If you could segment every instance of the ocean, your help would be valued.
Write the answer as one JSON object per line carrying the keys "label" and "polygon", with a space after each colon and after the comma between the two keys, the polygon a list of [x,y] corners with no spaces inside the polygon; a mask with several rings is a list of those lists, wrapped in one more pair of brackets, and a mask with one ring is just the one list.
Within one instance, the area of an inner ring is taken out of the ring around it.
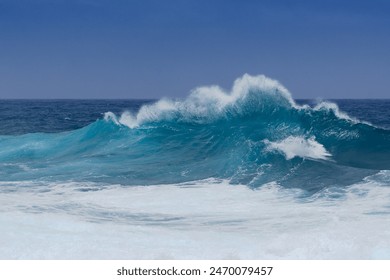
{"label": "ocean", "polygon": [[390,100],[294,100],[289,91],[276,81],[263,76],[244,76],[236,80],[230,92],[216,86],[196,88],[187,98],[152,100],[0,100],[0,259],[390,259]]}

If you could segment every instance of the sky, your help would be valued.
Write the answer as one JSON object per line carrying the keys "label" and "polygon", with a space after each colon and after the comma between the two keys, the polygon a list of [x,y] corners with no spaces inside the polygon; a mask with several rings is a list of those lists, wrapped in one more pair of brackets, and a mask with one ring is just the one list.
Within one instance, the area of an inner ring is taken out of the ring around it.
{"label": "sky", "polygon": [[246,73],[253,75],[263,74],[277,80],[290,90],[294,98],[390,98],[390,0],[329,0],[325,1],[283,0],[163,0],[0,0],[0,99],[11,98],[134,98],[186,97],[194,87],[217,84],[229,91],[234,80]]}

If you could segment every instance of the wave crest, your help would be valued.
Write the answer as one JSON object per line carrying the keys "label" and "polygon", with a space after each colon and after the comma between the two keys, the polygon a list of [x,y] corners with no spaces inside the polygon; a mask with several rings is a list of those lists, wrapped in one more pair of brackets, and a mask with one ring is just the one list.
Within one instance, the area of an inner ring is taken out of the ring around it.
{"label": "wave crest", "polygon": [[288,90],[277,81],[269,78],[263,75],[253,76],[246,74],[234,82],[232,89],[228,92],[217,86],[209,86],[199,87],[193,90],[187,98],[183,100],[172,100],[164,98],[151,105],[145,105],[135,114],[129,112],[125,112],[118,118],[113,118],[112,113],[108,112],[105,117],[106,120],[112,120],[117,124],[121,124],[131,128],[135,128],[143,124],[153,122],[174,120],[184,122],[207,122],[222,118],[226,118],[228,114],[240,115],[244,115],[258,110],[265,105],[285,107],[298,107],[292,98]]}

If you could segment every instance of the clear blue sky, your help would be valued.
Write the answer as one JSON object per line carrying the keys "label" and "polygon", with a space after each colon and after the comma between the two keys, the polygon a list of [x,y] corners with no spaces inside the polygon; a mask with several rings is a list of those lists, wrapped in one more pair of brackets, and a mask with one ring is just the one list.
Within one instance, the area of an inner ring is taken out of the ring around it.
{"label": "clear blue sky", "polygon": [[254,75],[263,74],[278,80],[290,90],[295,98],[390,98],[390,1],[382,0],[331,0],[325,1],[227,0],[27,0],[0,0],[0,98],[133,98],[184,97],[196,86],[216,84],[229,89],[234,79],[245,73]]}

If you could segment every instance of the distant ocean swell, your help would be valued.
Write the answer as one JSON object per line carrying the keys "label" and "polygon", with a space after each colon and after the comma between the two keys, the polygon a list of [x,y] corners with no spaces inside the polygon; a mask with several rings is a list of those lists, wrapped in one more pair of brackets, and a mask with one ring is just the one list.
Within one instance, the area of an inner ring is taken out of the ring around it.
{"label": "distant ocean swell", "polygon": [[130,185],[144,185],[171,184],[213,178],[228,180],[233,184],[242,184],[256,189],[267,183],[274,182],[285,188],[299,188],[310,195],[326,188],[339,189],[361,181],[371,175],[381,181],[380,170],[390,170],[390,131],[356,120],[341,112],[334,103],[322,102],[313,107],[296,104],[287,90],[277,82],[263,76],[245,76],[236,80],[230,93],[216,87],[204,87],[196,89],[184,100],[173,100],[163,99],[153,104],[145,105],[137,112],[125,112],[119,116],[108,111],[103,118],[83,128],[67,132],[55,133],[37,133],[14,136],[0,136],[0,177],[2,181],[40,180],[45,181],[83,181]]}

